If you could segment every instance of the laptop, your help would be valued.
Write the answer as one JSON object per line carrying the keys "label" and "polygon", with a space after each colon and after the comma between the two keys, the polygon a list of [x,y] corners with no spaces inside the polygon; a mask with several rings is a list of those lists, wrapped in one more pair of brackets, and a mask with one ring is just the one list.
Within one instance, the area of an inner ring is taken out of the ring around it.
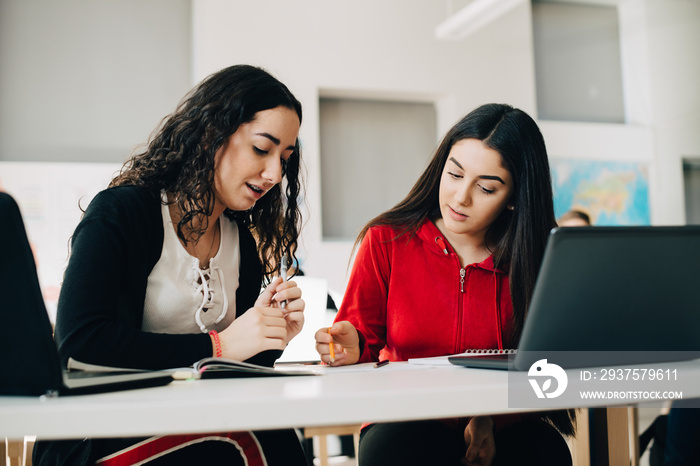
{"label": "laptop", "polygon": [[700,232],[700,226],[637,226],[631,227],[597,227],[555,228],[550,234],[517,351],[514,355],[471,356],[449,356],[449,361],[456,365],[502,369],[528,370],[534,362],[556,352],[564,359],[556,364],[569,368],[592,367],[604,365],[625,365],[686,360],[700,358]]}
{"label": "laptop", "polygon": [[150,371],[91,372],[66,371],[62,368],[52,330],[39,284],[35,262],[18,205],[9,194],[0,192],[0,216],[2,226],[0,230],[0,241],[5,247],[0,265],[0,359],[3,375],[0,379],[0,395],[22,395],[26,396],[83,394],[164,385],[173,381],[172,374]]}

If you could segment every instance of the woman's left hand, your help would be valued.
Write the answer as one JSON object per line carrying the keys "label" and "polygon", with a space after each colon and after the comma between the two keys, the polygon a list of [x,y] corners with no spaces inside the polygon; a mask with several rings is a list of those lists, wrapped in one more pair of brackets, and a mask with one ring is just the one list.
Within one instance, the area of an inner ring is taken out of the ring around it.
{"label": "woman's left hand", "polygon": [[495,456],[495,443],[493,429],[494,422],[490,416],[474,416],[470,421],[464,431],[464,438],[467,448],[465,456],[462,461],[463,464],[470,466],[474,465],[487,466],[491,464]]}
{"label": "woman's left hand", "polygon": [[302,294],[301,290],[294,281],[283,281],[280,277],[276,277],[266,288],[256,301],[256,305],[280,307],[282,302],[286,302],[285,307],[283,311],[287,322],[287,338],[286,343],[288,343],[303,329],[305,302],[301,298]]}

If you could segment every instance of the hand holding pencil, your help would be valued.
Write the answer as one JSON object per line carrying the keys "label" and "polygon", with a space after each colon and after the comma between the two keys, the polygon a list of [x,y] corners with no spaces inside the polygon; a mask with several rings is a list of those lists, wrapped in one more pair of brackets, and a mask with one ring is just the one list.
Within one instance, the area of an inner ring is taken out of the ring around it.
{"label": "hand holding pencil", "polygon": [[331,341],[329,345],[329,357],[330,363],[334,363],[335,361],[335,353],[334,346],[335,348],[335,343],[332,337],[331,330],[330,326],[328,329],[328,333],[331,337]]}
{"label": "hand holding pencil", "polygon": [[350,322],[344,321],[334,323],[331,327],[326,327],[318,330],[315,335],[316,343],[316,348],[323,362],[333,366],[347,365],[357,363],[360,355],[359,340],[359,336],[354,326]]}

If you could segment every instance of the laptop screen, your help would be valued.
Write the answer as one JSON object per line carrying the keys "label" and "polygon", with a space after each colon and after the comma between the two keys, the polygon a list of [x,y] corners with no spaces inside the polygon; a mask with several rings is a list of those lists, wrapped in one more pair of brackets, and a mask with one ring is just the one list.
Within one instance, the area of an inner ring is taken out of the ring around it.
{"label": "laptop screen", "polygon": [[14,200],[9,194],[0,192],[0,216],[3,225],[0,229],[0,243],[7,246],[0,264],[0,318],[3,323],[0,327],[0,356],[4,374],[0,379],[0,394],[11,395],[40,395],[60,388],[62,377],[57,351],[52,336],[52,329],[46,310],[37,275],[36,267],[19,208]]}
{"label": "laptop screen", "polygon": [[587,227],[554,229],[550,236],[519,345],[519,351],[585,351],[612,352],[700,351],[700,294],[700,226],[674,227]]}

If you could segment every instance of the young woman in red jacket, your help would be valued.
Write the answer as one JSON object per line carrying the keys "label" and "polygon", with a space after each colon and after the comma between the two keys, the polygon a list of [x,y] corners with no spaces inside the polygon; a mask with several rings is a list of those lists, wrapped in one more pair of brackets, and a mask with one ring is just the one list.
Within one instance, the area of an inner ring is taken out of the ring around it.
{"label": "young woman in red jacket", "polygon": [[[535,122],[526,113],[507,105],[487,104],[469,113],[447,133],[427,168],[402,203],[370,221],[356,240],[359,247],[343,302],[332,328],[316,332],[316,346],[323,362],[336,366],[387,359],[394,361],[458,353],[474,348],[507,348],[516,347],[550,229],[555,226],[550,172],[544,140]],[[486,416],[449,420],[372,424],[362,430],[359,459],[362,465],[550,464],[559,466],[572,463],[569,450],[561,434],[573,435],[573,410],[524,416]],[[334,341],[334,361],[331,357],[330,341]]]}

